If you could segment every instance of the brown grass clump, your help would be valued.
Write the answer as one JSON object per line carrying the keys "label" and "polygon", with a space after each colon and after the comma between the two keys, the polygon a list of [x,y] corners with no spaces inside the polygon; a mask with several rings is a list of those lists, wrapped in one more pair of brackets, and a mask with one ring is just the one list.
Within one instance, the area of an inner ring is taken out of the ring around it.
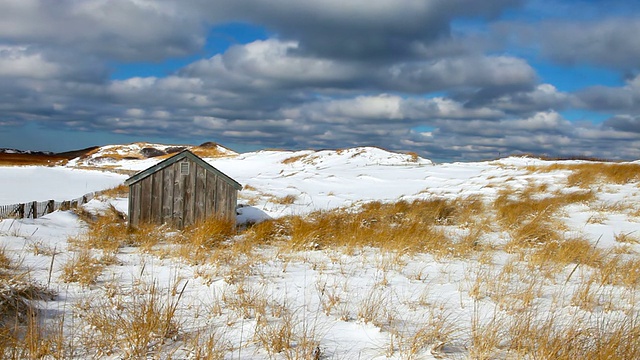
{"label": "brown grass clump", "polygon": [[488,219],[486,215],[488,210],[484,200],[481,196],[477,195],[470,196],[453,200],[450,201],[451,206],[455,208],[455,223],[464,228],[484,224]]}
{"label": "brown grass clump", "polygon": [[121,198],[128,197],[129,193],[129,187],[126,185],[122,184],[112,188],[101,191],[100,194],[105,197],[112,198]]}
{"label": "brown grass clump", "polygon": [[598,180],[604,181],[609,183],[618,184],[624,184],[640,180],[640,164],[625,164],[620,163],[616,164],[583,164],[573,167],[573,174],[570,175],[567,180],[569,185],[587,186]]}
{"label": "brown grass clump", "polygon": [[529,198],[523,198],[511,199],[509,194],[501,194],[495,200],[493,204],[498,222],[511,234],[512,240],[509,246],[510,248],[527,247],[534,244],[543,243],[554,240],[558,240],[558,236],[554,222],[554,214],[557,209],[557,204],[547,200],[536,200]]}
{"label": "brown grass clump", "polygon": [[210,217],[191,226],[184,230],[183,234],[185,238],[183,241],[198,247],[207,248],[212,248],[218,245],[222,242],[228,239],[236,233],[235,226],[235,219],[216,217]]}
{"label": "brown grass clump", "polygon": [[258,189],[254,186],[250,184],[246,184],[244,185],[242,190],[251,191],[257,191]]}
{"label": "brown grass clump", "polygon": [[235,219],[214,217],[210,217],[191,226],[179,233],[174,239],[179,246],[178,251],[179,256],[195,264],[206,262],[210,257],[212,251],[218,248],[227,240],[236,234],[236,230]]}
{"label": "brown grass clump", "polygon": [[0,257],[3,261],[0,265],[0,358],[7,359],[40,358],[52,354],[51,344],[53,343],[53,334],[49,338],[43,332],[40,313],[37,307],[37,301],[53,300],[56,294],[52,291],[32,280],[28,270],[20,270],[18,265],[14,264],[4,251],[0,249]]}
{"label": "brown grass clump", "polygon": [[359,212],[350,212],[343,209],[339,210],[315,212],[305,217],[291,217],[287,219],[286,224],[288,230],[284,232],[290,234],[289,244],[292,249],[307,249],[336,248],[352,249],[368,246],[413,253],[420,252],[430,252],[436,254],[443,255],[451,253],[451,240],[439,226],[453,222],[453,214],[455,210],[446,200],[418,200],[411,203],[402,201],[388,204],[377,202],[364,204]]}
{"label": "brown grass clump", "polygon": [[620,255],[608,255],[602,262],[598,269],[598,275],[600,284],[607,285],[620,285],[632,288],[637,288],[640,284],[640,259],[636,258],[626,259]]}
{"label": "brown grass clump", "polygon": [[88,249],[90,248],[104,250],[112,253],[129,242],[129,231],[125,219],[125,215],[121,213],[114,207],[110,206],[106,213],[97,215],[82,211],[82,209],[78,209],[76,212],[80,218],[87,222],[88,228],[86,232],[77,239],[73,239],[71,243],[82,248]]}
{"label": "brown grass clump", "polygon": [[290,157],[283,160],[282,159],[282,164],[291,164],[303,159],[308,156],[305,154],[301,155],[299,155]]}
{"label": "brown grass clump", "polygon": [[180,288],[176,288],[173,296],[170,292],[164,296],[155,284],[138,286],[137,290],[133,290],[129,293],[116,294],[85,307],[77,309],[77,315],[88,324],[83,335],[83,341],[89,350],[107,357],[118,353],[122,358],[133,359],[146,358],[152,354],[154,358],[162,358],[162,346],[167,340],[177,337],[180,331],[180,324],[176,315],[176,311],[187,284]]}
{"label": "brown grass clump", "polygon": [[97,258],[92,255],[91,251],[87,249],[83,249],[74,256],[63,266],[61,278],[64,282],[76,282],[81,285],[86,287],[95,284],[98,278],[102,273],[105,267],[105,265]]}
{"label": "brown grass clump", "polygon": [[[219,157],[228,156],[228,154],[218,149],[217,146],[211,146],[207,147],[197,146],[199,147],[195,147],[191,148],[191,151],[196,155],[202,158],[215,158]],[[171,155],[169,156],[173,155],[175,154],[169,154]]]}
{"label": "brown grass clump", "polygon": [[278,197],[274,198],[274,202],[278,204],[285,205],[290,205],[294,204],[297,199],[298,199],[297,195],[291,194],[281,197]]}
{"label": "brown grass clump", "polygon": [[555,317],[551,316],[541,321],[535,321],[535,313],[525,312],[515,318],[508,328],[510,340],[509,348],[517,354],[526,358],[567,360],[580,359],[598,360],[603,359],[635,359],[640,358],[640,344],[637,340],[640,335],[640,323],[637,315],[625,317],[618,320],[601,320],[594,324],[590,324],[578,318],[571,319],[568,324],[561,324],[557,322]]}
{"label": "brown grass clump", "polygon": [[160,226],[153,224],[141,223],[135,228],[130,228],[127,240],[126,242],[128,245],[140,247],[142,251],[150,252],[159,244],[166,242],[167,238],[167,233],[170,233],[172,229],[165,225]]}
{"label": "brown grass clump", "polygon": [[[482,222],[475,218],[485,209],[481,198],[468,198],[461,201],[453,201],[441,199],[419,200],[411,202],[401,201],[394,203],[371,202],[364,204],[356,211],[341,209],[314,212],[305,216],[291,216],[259,223],[249,227],[244,234],[244,239],[247,243],[258,244],[270,244],[281,242],[292,250],[334,248],[342,248],[348,252],[355,248],[370,246],[392,251],[398,251],[412,253],[427,252],[443,256],[463,256],[479,248],[479,240],[487,229],[484,216]],[[456,225],[470,228],[455,241],[445,232],[445,226]]]}
{"label": "brown grass clump", "polygon": [[7,273],[7,271],[5,270],[13,269],[13,263],[11,259],[6,253],[5,249],[4,248],[0,248],[0,279],[4,278]]}
{"label": "brown grass clump", "polygon": [[534,265],[543,266],[551,264],[557,264],[562,266],[570,264],[580,264],[596,268],[601,265],[604,260],[604,255],[601,250],[597,249],[587,240],[579,238],[572,238],[549,242],[534,251],[530,260],[530,264]]}
{"label": "brown grass clump", "polygon": [[561,240],[560,231],[564,228],[558,217],[559,210],[568,205],[578,203],[586,203],[592,201],[595,197],[594,191],[582,191],[566,193],[558,192],[549,194],[544,192],[547,188],[533,185],[518,193],[503,191],[494,200],[493,205],[498,223],[510,234],[512,239],[508,245],[508,249],[526,248],[532,245],[537,245]]}
{"label": "brown grass clump", "polygon": [[419,158],[419,155],[415,152],[407,152],[407,156],[408,154],[411,158],[410,161],[413,162],[418,162]]}
{"label": "brown grass clump", "polygon": [[291,230],[290,224],[287,217],[282,219],[274,219],[261,222],[250,226],[244,233],[244,241],[258,245],[269,245],[276,241],[285,239],[286,237],[290,236]]}
{"label": "brown grass clump", "polygon": [[616,184],[624,184],[632,182],[636,182],[640,180],[640,164],[628,163],[583,162],[575,164],[556,163],[546,166],[531,166],[526,169],[532,172],[549,172],[567,170],[572,172],[567,179],[568,186],[576,186],[586,188],[599,182],[606,182]]}
{"label": "brown grass clump", "polygon": [[622,233],[623,232],[616,234],[615,234],[614,238],[616,242],[631,244],[640,244],[640,239],[638,236],[634,236],[634,232]]}

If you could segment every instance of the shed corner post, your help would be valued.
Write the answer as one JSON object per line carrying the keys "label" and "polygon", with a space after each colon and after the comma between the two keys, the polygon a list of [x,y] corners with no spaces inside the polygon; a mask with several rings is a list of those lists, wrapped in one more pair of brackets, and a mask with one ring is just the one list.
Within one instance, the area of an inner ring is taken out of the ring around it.
{"label": "shed corner post", "polygon": [[128,187],[129,187],[128,204],[128,212],[127,216],[128,220],[128,228],[133,230],[134,226],[133,222],[134,220],[133,212],[134,206],[134,195],[133,191],[132,184],[129,184]]}

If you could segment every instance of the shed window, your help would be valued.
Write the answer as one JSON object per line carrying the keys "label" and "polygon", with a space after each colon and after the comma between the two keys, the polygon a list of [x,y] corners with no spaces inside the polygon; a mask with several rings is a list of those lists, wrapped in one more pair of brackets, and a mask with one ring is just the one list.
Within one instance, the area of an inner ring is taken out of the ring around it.
{"label": "shed window", "polygon": [[181,163],[180,164],[180,174],[183,175],[189,175],[189,163],[187,162],[183,162]]}

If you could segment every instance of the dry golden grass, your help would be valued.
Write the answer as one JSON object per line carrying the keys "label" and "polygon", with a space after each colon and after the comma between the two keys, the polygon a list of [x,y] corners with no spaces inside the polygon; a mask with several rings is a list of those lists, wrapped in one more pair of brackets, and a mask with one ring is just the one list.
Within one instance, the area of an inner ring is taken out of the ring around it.
{"label": "dry golden grass", "polygon": [[31,165],[54,166],[62,166],[66,164],[69,160],[66,156],[52,155],[24,154],[16,154],[0,153],[0,166],[20,166]]}
{"label": "dry golden grass", "polygon": [[391,340],[389,345],[390,349],[387,353],[389,358],[397,351],[400,359],[419,359],[421,353],[428,349],[431,354],[437,358],[444,358],[446,357],[442,352],[443,347],[449,343],[460,330],[453,320],[450,313],[437,306],[429,307],[429,314],[416,328],[394,328],[390,329]]}
{"label": "dry golden grass", "polygon": [[578,203],[588,203],[596,199],[593,191],[581,191],[565,193],[561,192],[546,193],[546,187],[533,185],[516,194],[507,190],[500,192],[493,202],[493,207],[497,221],[511,236],[511,240],[507,245],[506,249],[510,251],[554,241],[562,240],[560,232],[564,227],[558,214],[561,209],[568,205]]}
{"label": "dry golden grass", "polygon": [[282,164],[291,164],[299,161],[307,157],[306,153],[302,155],[299,155],[290,157],[283,160],[282,159]]}
{"label": "dry golden grass", "polygon": [[529,261],[529,263],[535,267],[541,267],[556,264],[562,266],[573,264],[585,265],[590,267],[597,268],[603,263],[605,256],[602,251],[593,246],[588,240],[577,238],[572,238],[568,239],[562,239],[545,243],[534,251]]}
{"label": "dry golden grass", "polygon": [[129,193],[129,187],[126,185],[122,184],[102,191],[99,194],[105,197],[112,198],[119,198],[128,197]]}
{"label": "dry golden grass", "polygon": [[125,220],[126,216],[118,211],[115,207],[110,206],[105,214],[96,215],[85,211],[81,208],[75,210],[79,217],[87,223],[88,227],[87,231],[76,239],[70,239],[70,244],[82,249],[99,249],[112,252],[129,243],[129,230]]}
{"label": "dry golden grass", "polygon": [[153,224],[139,224],[135,229],[128,228],[128,237],[125,244],[140,247],[141,250],[145,252],[151,252],[155,249],[157,245],[167,242],[167,234],[171,233],[172,229],[165,225],[160,226]]}
{"label": "dry golden grass", "polygon": [[11,258],[6,254],[6,252],[5,248],[0,248],[0,279],[2,279],[6,277],[8,273],[6,270],[10,270],[14,268],[13,262]]}
{"label": "dry golden grass", "polygon": [[635,236],[634,232],[629,232],[625,233],[621,232],[614,235],[614,236],[615,241],[622,243],[631,244],[640,244],[640,238],[637,236]]}
{"label": "dry golden grass", "polygon": [[197,147],[192,147],[191,150],[194,154],[202,158],[215,158],[219,157],[228,156],[226,152],[219,150],[217,146],[195,146]]}
{"label": "dry golden grass", "polygon": [[54,330],[50,331],[43,325],[39,314],[28,311],[25,315],[27,319],[25,323],[15,323],[11,326],[0,326],[0,358],[5,359],[42,359],[46,358],[63,359],[66,355],[65,343],[62,334],[62,330]]}
{"label": "dry golden grass", "polygon": [[640,287],[640,261],[637,257],[629,258],[625,258],[625,256],[617,254],[609,254],[602,262],[598,268],[598,282],[602,285],[620,285],[634,289]]}
{"label": "dry golden grass", "polygon": [[636,315],[630,316],[617,320],[607,320],[603,319],[592,325],[577,317],[570,319],[569,323],[559,323],[553,313],[543,320],[536,320],[534,312],[525,312],[520,314],[509,324],[508,333],[510,341],[509,347],[514,353],[526,358],[567,360],[580,359],[600,360],[607,359],[635,359],[640,358],[640,343],[636,340],[640,334],[640,322]]}
{"label": "dry golden grass", "polygon": [[210,260],[214,251],[220,247],[236,233],[235,219],[210,217],[195,224],[185,229],[170,239],[175,242],[178,246],[174,254],[188,261],[193,264],[199,264],[204,263]]}
{"label": "dry golden grass", "polygon": [[273,319],[264,318],[257,322],[254,337],[262,346],[267,352],[272,357],[289,350],[295,346],[296,338],[296,331],[295,327],[297,322],[292,311],[285,307],[280,313],[278,317]]}
{"label": "dry golden grass", "polygon": [[561,163],[555,163],[545,166],[529,166],[525,168],[531,172],[550,172],[568,170],[572,172],[569,176],[567,181],[570,186],[580,186],[585,187],[594,184],[599,181],[602,181],[617,184],[623,184],[640,180],[640,165],[632,163],[617,163],[595,162],[582,162],[573,164]]}
{"label": "dry golden grass", "polygon": [[191,359],[196,360],[224,360],[227,354],[231,352],[233,348],[228,342],[224,341],[223,336],[221,335],[213,329],[206,329],[209,331],[198,331],[187,337],[187,346],[193,350]]}
{"label": "dry golden grass", "polygon": [[269,245],[276,241],[285,239],[287,237],[291,235],[291,230],[289,222],[289,218],[284,218],[280,219],[274,219],[265,221],[249,226],[243,235],[244,240],[250,243],[258,245]]}
{"label": "dry golden grass", "polygon": [[286,205],[293,205],[298,198],[297,195],[291,194],[288,195],[280,197],[274,197],[273,202],[277,204]]}
{"label": "dry golden grass", "polygon": [[162,294],[160,289],[154,284],[137,286],[135,290],[99,300],[87,306],[81,306],[76,309],[76,314],[87,323],[86,333],[82,334],[83,342],[88,349],[104,356],[118,355],[122,358],[132,359],[145,358],[150,354],[155,354],[154,358],[162,357],[162,346],[166,340],[177,337],[180,332],[180,323],[176,315],[176,311],[187,283],[180,287],[176,287],[174,293]]}
{"label": "dry golden grass", "polygon": [[400,202],[392,204],[385,204],[377,202],[365,204],[360,211],[355,213],[342,210],[315,212],[306,217],[292,217],[286,220],[289,230],[285,232],[290,234],[289,244],[292,250],[334,248],[342,248],[348,250],[369,246],[390,250],[397,250],[409,253],[426,252],[442,255],[450,254],[451,242],[444,231],[434,225],[448,223],[453,211],[441,201],[428,202],[424,201],[417,201],[413,203]]}
{"label": "dry golden grass", "polygon": [[73,282],[77,283],[85,287],[95,284],[98,278],[102,273],[105,267],[105,265],[96,257],[93,254],[89,249],[82,249],[77,253],[67,262],[63,265],[61,278],[63,281],[68,283]]}
{"label": "dry golden grass", "polygon": [[251,191],[257,191],[258,189],[256,187],[249,184],[246,184],[244,185],[242,190]]}
{"label": "dry golden grass", "polygon": [[411,158],[410,161],[413,162],[417,162],[419,159],[419,155],[415,152],[407,152],[407,156],[408,154]]}
{"label": "dry golden grass", "polygon": [[568,170],[572,170],[572,174],[568,176],[567,180],[568,186],[574,186],[587,187],[599,182],[603,182],[615,184],[624,184],[640,180],[640,164],[622,163],[611,164],[605,163],[586,163],[567,166]]}
{"label": "dry golden grass", "polygon": [[[373,202],[364,204],[356,211],[341,209],[314,212],[305,216],[290,216],[262,222],[249,227],[242,235],[247,244],[272,244],[277,243],[293,251],[308,249],[342,249],[348,253],[355,249],[369,246],[404,253],[428,252],[438,256],[464,256],[482,248],[480,239],[488,228],[484,216],[481,223],[473,225],[484,209],[483,202],[475,197],[458,201],[450,201],[441,199],[429,200],[417,200],[411,203],[403,201],[392,203]],[[456,224],[467,228],[464,234],[454,239],[446,233],[443,227]]]}
{"label": "dry golden grass", "polygon": [[54,292],[32,280],[29,270],[21,269],[19,264],[15,264],[5,253],[3,248],[0,253],[0,358],[7,359],[24,359],[41,358],[59,353],[53,347],[60,338],[59,333],[51,331],[46,331],[41,321],[41,315],[37,307],[39,301],[53,300],[55,296]]}
{"label": "dry golden grass", "polygon": [[215,247],[232,236],[236,234],[235,219],[227,218],[211,217],[194,224],[183,231],[183,238],[180,242],[185,242],[198,247],[205,248],[211,248]]}

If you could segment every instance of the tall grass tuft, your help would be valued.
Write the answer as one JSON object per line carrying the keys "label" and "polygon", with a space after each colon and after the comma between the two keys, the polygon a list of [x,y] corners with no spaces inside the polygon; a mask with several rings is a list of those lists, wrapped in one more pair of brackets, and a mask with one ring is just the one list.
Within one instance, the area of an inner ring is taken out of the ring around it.
{"label": "tall grass tuft", "polygon": [[136,290],[119,294],[103,299],[96,300],[89,306],[77,310],[77,316],[84,320],[88,325],[82,335],[83,342],[87,347],[87,351],[95,351],[103,356],[109,356],[118,355],[122,357],[131,359],[146,358],[151,355],[155,358],[161,358],[164,350],[164,345],[169,341],[177,338],[180,334],[181,325],[176,312],[186,285],[175,296],[168,292],[164,295],[159,287],[154,283],[150,285],[139,285]]}
{"label": "tall grass tuft", "polygon": [[0,266],[0,358],[7,359],[40,358],[53,354],[54,333],[46,333],[42,324],[40,311],[37,307],[37,302],[45,300],[53,300],[56,293],[33,281],[28,270],[22,270],[15,264],[11,260],[2,248],[0,255],[2,262]]}
{"label": "tall grass tuft", "polygon": [[511,236],[511,240],[506,249],[519,249],[561,240],[561,231],[564,227],[557,214],[563,207],[577,203],[588,203],[596,197],[593,191],[561,192],[550,193],[544,192],[545,189],[538,186],[532,185],[519,192],[504,190],[500,192],[493,202],[493,207],[497,221]]}
{"label": "tall grass tuft", "polygon": [[450,254],[452,241],[440,227],[455,222],[455,207],[445,200],[418,200],[411,203],[402,201],[395,203],[372,202],[365,204],[357,211],[348,211],[344,209],[314,212],[305,217],[297,216],[289,217],[282,222],[263,226],[273,233],[284,235],[292,250],[334,248],[342,248],[348,252],[353,249],[365,247],[375,247],[387,250],[402,251],[407,253],[428,252],[440,255]]}
{"label": "tall grass tuft", "polygon": [[87,231],[78,239],[72,239],[72,243],[84,249],[100,249],[110,252],[114,252],[121,247],[129,243],[129,230],[126,223],[126,216],[120,212],[113,206],[110,206],[104,214],[95,214],[89,213],[80,209],[77,210],[78,215],[87,223],[88,227]]}
{"label": "tall grass tuft", "polygon": [[179,256],[194,264],[198,264],[206,262],[211,256],[213,251],[221,247],[225,241],[229,240],[236,232],[235,220],[227,218],[211,217],[197,223],[180,232],[177,236],[173,237],[179,246],[178,252]]}

